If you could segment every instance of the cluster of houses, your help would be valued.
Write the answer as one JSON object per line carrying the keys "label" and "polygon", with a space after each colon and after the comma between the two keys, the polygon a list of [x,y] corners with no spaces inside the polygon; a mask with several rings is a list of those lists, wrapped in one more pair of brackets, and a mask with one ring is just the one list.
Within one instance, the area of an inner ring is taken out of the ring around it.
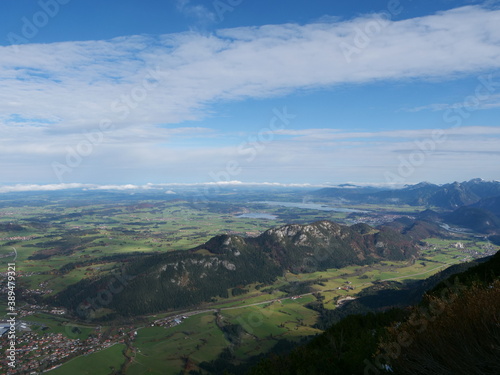
{"label": "cluster of houses", "polygon": [[346,281],[345,283],[346,285],[339,286],[337,289],[337,290],[341,290],[348,291],[353,290],[356,288],[350,284],[353,284],[349,281]]}
{"label": "cluster of houses", "polygon": [[462,253],[466,254],[475,259],[490,256],[495,254],[498,250],[499,249],[495,247],[490,245],[484,245],[481,252],[476,250],[466,248],[462,248]]}
{"label": "cluster of houses", "polygon": [[186,316],[176,316],[174,317],[170,317],[162,319],[156,320],[150,325],[153,326],[159,326],[167,328],[173,327],[182,323],[183,320],[187,318]]}
{"label": "cluster of houses", "polygon": [[[104,337],[100,330],[96,330],[96,332],[85,340],[77,338],[70,338],[60,333],[49,333],[41,334],[34,331],[30,331],[22,333],[18,333],[16,345],[16,373],[39,373],[40,369],[56,366],[72,357],[79,355],[86,355],[106,348],[118,342],[124,342],[124,335],[116,334],[112,336]],[[5,351],[9,343],[7,335],[3,335],[0,339],[0,351]],[[3,360],[0,364],[0,373],[8,373],[7,365]]]}
{"label": "cluster of houses", "polygon": [[62,315],[66,314],[66,309],[62,308],[55,308],[50,310],[50,313],[56,315]]}
{"label": "cluster of houses", "polygon": [[16,310],[17,318],[21,318],[39,313],[48,313],[56,315],[64,315],[67,311],[63,308],[51,308],[46,305],[29,304],[25,304],[20,306]]}

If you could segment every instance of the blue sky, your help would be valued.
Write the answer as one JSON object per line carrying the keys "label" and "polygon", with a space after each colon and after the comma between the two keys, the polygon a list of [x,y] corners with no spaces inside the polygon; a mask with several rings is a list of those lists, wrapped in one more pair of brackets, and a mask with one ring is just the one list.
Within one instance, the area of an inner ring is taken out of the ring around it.
{"label": "blue sky", "polygon": [[212,1],[178,0],[127,0],[115,1],[71,0],[7,1],[0,3],[0,185],[18,184],[20,191],[40,184],[54,187],[84,184],[131,186],[172,183],[263,183],[324,185],[348,182],[398,185],[426,180],[437,183],[474,178],[499,179],[500,151],[500,13],[499,1],[301,1],[222,0]]}

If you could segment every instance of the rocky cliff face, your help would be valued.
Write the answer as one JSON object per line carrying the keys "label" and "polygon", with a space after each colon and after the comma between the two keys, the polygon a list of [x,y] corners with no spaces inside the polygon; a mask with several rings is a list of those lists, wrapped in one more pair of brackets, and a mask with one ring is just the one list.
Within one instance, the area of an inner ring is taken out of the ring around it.
{"label": "rocky cliff face", "polygon": [[394,230],[386,228],[380,231],[374,230],[368,226],[344,226],[328,221],[320,221],[306,225],[287,225],[282,227],[270,229],[257,238],[248,240],[259,245],[263,251],[269,253],[270,257],[284,268],[293,272],[313,272],[319,269],[341,267],[351,264],[360,264],[373,262],[383,258],[392,259],[404,259],[416,255],[418,250],[412,241]]}

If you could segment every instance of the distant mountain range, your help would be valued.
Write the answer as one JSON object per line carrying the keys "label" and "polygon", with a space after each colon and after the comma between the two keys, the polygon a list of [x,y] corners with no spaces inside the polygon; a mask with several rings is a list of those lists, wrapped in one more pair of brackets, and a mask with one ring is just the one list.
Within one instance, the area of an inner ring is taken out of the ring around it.
{"label": "distant mountain range", "polygon": [[495,233],[500,232],[500,197],[493,197],[480,200],[469,206],[463,206],[448,214],[441,215],[444,221],[449,224],[467,228],[480,233]]}
{"label": "distant mountain range", "polygon": [[500,181],[487,181],[480,179],[474,179],[469,181],[438,185],[425,182],[414,185],[407,186],[401,189],[383,189],[371,187],[358,187],[351,185],[320,189],[312,194],[319,198],[336,199],[353,203],[390,204],[406,204],[416,206],[424,206],[448,211],[442,214],[428,209],[420,214],[420,219],[428,221],[440,221],[455,226],[467,228],[480,233],[491,234],[500,233]]}
{"label": "distant mountain range", "polygon": [[407,186],[401,189],[385,189],[369,187],[344,186],[320,189],[312,194],[317,197],[346,200],[352,202],[381,204],[386,203],[393,203],[434,207],[446,209],[454,209],[476,203],[483,199],[496,197],[500,196],[500,182],[496,181],[487,181],[480,179],[473,179],[473,180],[462,182],[455,182],[442,185],[438,185],[424,182],[414,185]]}
{"label": "distant mountain range", "polygon": [[418,255],[418,247],[410,236],[402,233],[396,228],[384,227],[376,229],[364,224],[359,224],[348,227],[328,221],[320,221],[306,225],[287,225],[269,230],[254,238],[225,235],[216,236],[204,244],[188,251],[178,251],[144,257],[131,261],[126,267],[124,272],[129,280],[122,290],[104,305],[98,301],[112,289],[116,289],[116,276],[109,276],[96,280],[85,279],[69,287],[54,297],[53,304],[67,307],[82,318],[104,307],[128,315],[151,313],[168,309],[192,306],[219,296],[228,297],[228,289],[257,282],[269,284],[286,271],[299,272],[311,272],[356,264],[368,264],[381,260],[404,260]]}

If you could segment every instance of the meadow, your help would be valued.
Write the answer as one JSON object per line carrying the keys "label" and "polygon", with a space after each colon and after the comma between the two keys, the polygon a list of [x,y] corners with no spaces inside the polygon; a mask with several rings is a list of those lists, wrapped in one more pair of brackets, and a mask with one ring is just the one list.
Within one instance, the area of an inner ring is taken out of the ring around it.
{"label": "meadow", "polygon": [[56,369],[49,371],[50,375],[65,375],[70,374],[93,375],[108,375],[119,370],[125,361],[123,354],[125,348],[125,344],[116,344],[101,351],[84,356],[80,356],[72,359]]}
{"label": "meadow", "polygon": [[[5,264],[16,249],[19,288],[44,296],[50,296],[83,279],[100,277],[118,268],[123,257],[190,249],[203,243],[218,234],[235,234],[245,236],[255,236],[272,227],[292,223],[307,223],[326,219],[346,224],[364,221],[378,223],[402,216],[411,216],[423,208],[361,205],[349,207],[363,212],[339,212],[260,204],[263,196],[239,197],[229,194],[215,201],[199,205],[184,199],[115,198],[111,203],[105,196],[90,202],[79,199],[62,199],[41,195],[37,199],[22,205],[4,199],[0,206],[0,244]],[[407,280],[424,279],[454,264],[480,257],[493,247],[487,240],[468,234],[454,234],[452,238],[429,238],[422,243],[420,259],[398,263],[386,261],[372,265],[347,267],[305,274],[285,274],[272,285],[246,285],[247,293],[226,298],[217,298],[190,311],[173,311],[142,317],[135,329],[137,334],[128,347],[120,343],[95,354],[78,357],[49,373],[110,374],[123,366],[127,374],[177,374],[182,370],[198,370],[200,363],[214,361],[228,346],[236,358],[243,360],[269,350],[281,339],[296,341],[322,332],[314,327],[320,314],[307,306],[321,298],[326,309],[336,309],[339,300],[348,297],[356,298],[358,293],[380,281],[391,280],[403,283]],[[98,326],[92,322],[76,323],[65,316],[56,316],[46,311],[37,310],[25,318],[40,335],[48,332],[68,334],[67,325],[79,326],[78,338],[85,339]],[[153,320],[184,313],[189,316],[178,325],[170,328],[151,326]],[[274,219],[238,217],[246,212],[273,215]],[[287,201],[297,200],[297,195],[280,193],[272,199]],[[237,337],[228,336],[224,327],[239,327]],[[102,328],[114,332],[121,323],[110,322]],[[306,285],[307,292],[293,293],[301,282]],[[209,310],[200,314],[193,310]]]}

